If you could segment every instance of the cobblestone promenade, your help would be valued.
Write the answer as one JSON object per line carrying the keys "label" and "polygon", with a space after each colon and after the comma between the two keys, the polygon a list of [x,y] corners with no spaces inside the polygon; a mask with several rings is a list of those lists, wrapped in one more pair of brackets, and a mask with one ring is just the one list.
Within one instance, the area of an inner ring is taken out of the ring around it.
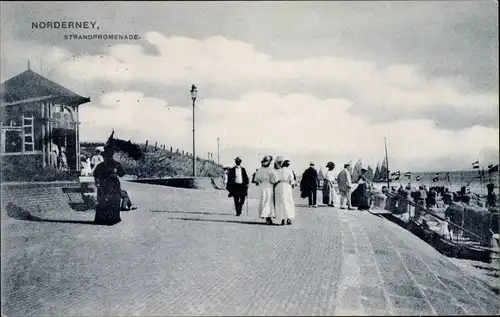
{"label": "cobblestone promenade", "polygon": [[2,314],[7,316],[48,315],[148,315],[358,315],[499,314],[500,304],[496,295],[482,282],[471,277],[431,247],[398,226],[368,213],[323,207],[312,209],[302,207],[306,200],[297,200],[297,218],[292,226],[267,226],[255,217],[256,198],[250,199],[248,216],[245,208],[241,217],[234,216],[231,200],[225,191],[202,191],[123,183],[139,210],[122,213],[122,222],[112,227],[92,225],[93,212],[80,212],[69,210],[47,213],[45,217],[61,221],[39,222],[14,219],[2,212]]}

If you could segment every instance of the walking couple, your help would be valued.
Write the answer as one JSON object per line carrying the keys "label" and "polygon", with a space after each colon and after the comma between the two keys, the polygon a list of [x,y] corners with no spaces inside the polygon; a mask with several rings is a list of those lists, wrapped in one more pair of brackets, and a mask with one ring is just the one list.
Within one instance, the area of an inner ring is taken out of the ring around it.
{"label": "walking couple", "polygon": [[[305,170],[302,176],[301,183],[301,198],[308,198],[309,207],[317,208],[317,191],[320,186],[319,182],[320,184],[318,173],[315,168],[313,163],[311,162],[309,168]],[[327,168],[322,188],[322,200],[324,204],[331,207],[335,207],[336,196],[336,192],[334,187],[335,179],[334,171],[335,165],[333,162],[328,162],[326,166]]]}
{"label": "walking couple", "polygon": [[295,177],[290,165],[290,161],[278,156],[275,160],[274,167],[270,167],[274,157],[268,155],[263,158],[261,162],[261,167],[256,171],[254,179],[259,188],[260,193],[258,210],[260,218],[265,218],[268,225],[273,225],[273,217],[282,225],[291,225],[292,221],[295,217],[295,205],[292,193],[292,188],[295,184]]}

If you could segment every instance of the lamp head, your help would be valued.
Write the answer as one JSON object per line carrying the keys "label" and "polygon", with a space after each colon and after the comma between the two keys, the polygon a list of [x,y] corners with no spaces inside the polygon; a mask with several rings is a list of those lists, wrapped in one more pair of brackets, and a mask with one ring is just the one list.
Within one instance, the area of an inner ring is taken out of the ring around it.
{"label": "lamp head", "polygon": [[192,101],[193,100],[197,99],[198,93],[197,87],[193,84],[190,91]]}

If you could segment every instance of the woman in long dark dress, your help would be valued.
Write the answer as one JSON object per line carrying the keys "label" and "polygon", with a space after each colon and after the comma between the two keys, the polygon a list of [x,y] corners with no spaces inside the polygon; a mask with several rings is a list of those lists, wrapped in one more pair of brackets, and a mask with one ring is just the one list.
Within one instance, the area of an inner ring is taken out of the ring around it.
{"label": "woman in long dark dress", "polygon": [[94,171],[94,176],[97,187],[97,202],[95,219],[94,221],[98,224],[113,225],[121,221],[120,217],[121,189],[119,177],[124,176],[124,171],[120,163],[113,159],[114,149],[110,146],[106,146],[103,155],[104,161],[97,166]]}
{"label": "woman in long dark dress", "polygon": [[361,170],[361,174],[358,179],[358,184],[356,189],[357,193],[357,202],[358,210],[369,210],[370,208],[370,203],[371,205],[368,183],[365,175],[367,171],[366,169],[362,168]]}

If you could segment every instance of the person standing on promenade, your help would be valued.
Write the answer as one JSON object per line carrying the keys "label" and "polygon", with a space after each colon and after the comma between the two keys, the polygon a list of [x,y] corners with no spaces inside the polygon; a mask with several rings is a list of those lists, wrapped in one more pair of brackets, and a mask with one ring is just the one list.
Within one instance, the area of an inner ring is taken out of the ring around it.
{"label": "person standing on promenade", "polygon": [[226,189],[229,191],[229,197],[233,197],[236,211],[236,216],[240,216],[242,211],[243,206],[245,202],[246,197],[248,194],[249,179],[247,174],[246,169],[241,166],[242,161],[240,157],[235,157],[235,166],[230,169],[228,173],[228,181]]}
{"label": "person standing on promenade", "polygon": [[309,207],[317,207],[317,190],[319,186],[319,180],[318,173],[314,167],[314,163],[312,161],[309,168],[305,170],[302,176],[300,187],[304,197],[308,197]]}
{"label": "person standing on promenade", "polygon": [[256,174],[259,169],[255,169],[257,170],[252,174],[252,184],[254,184],[258,186],[258,184],[255,180],[255,178]]}
{"label": "person standing on promenade", "polygon": [[276,161],[278,168],[277,175],[277,183],[275,189],[275,205],[276,219],[281,225],[285,225],[285,220],[287,225],[291,225],[292,221],[295,217],[295,205],[292,192],[292,185],[294,182],[294,178],[293,173],[290,167],[290,160],[284,160],[280,157],[276,157]]}
{"label": "person standing on promenade", "polygon": [[488,192],[486,202],[486,207],[496,207],[497,199],[496,195],[494,191],[495,185],[494,183],[491,183],[487,184],[487,190]]}
{"label": "person standing on promenade", "polygon": [[[355,191],[354,191],[352,196],[356,197],[358,210],[369,210],[370,208],[371,203],[370,198],[370,187],[367,179],[366,176],[367,169],[363,167],[360,169],[361,173],[359,176],[358,181],[358,185]],[[356,191],[356,195],[354,193]],[[352,200],[351,203],[352,205]]]}
{"label": "person standing on promenade", "polygon": [[336,195],[334,185],[335,181],[335,177],[334,172],[335,164],[332,162],[328,162],[326,166],[327,170],[325,174],[325,176],[322,190],[323,198],[323,204],[326,204],[327,206],[334,207],[336,199]]}
{"label": "person standing on promenade", "polygon": [[340,201],[340,209],[345,209],[344,205],[344,201],[348,200],[347,201],[348,210],[353,210],[351,203],[351,187],[352,189],[351,174],[349,169],[350,165],[351,164],[344,164],[344,169],[339,173],[338,178],[338,186],[340,193],[341,196]]}
{"label": "person standing on promenade", "polygon": [[113,159],[114,149],[111,145],[104,147],[103,157],[104,161],[96,166],[93,174],[97,185],[97,202],[95,218],[95,223],[109,225],[113,225],[121,221],[120,213],[122,194],[119,177],[123,177],[125,173],[120,163]]}
{"label": "person standing on promenade", "polygon": [[258,210],[260,218],[265,218],[268,225],[272,225],[272,218],[276,218],[274,207],[274,186],[277,181],[277,174],[273,167],[270,166],[273,158],[268,155],[263,158],[261,162],[262,167],[257,170],[254,177],[254,181],[259,187],[260,196],[259,197],[259,205]]}
{"label": "person standing on promenade", "polygon": [[225,167],[223,168],[223,172],[222,179],[224,188],[228,187],[227,186],[228,180],[228,172],[229,168]]}
{"label": "person standing on promenade", "polygon": [[105,149],[101,146],[97,147],[96,148],[94,154],[91,159],[90,162],[90,166],[92,170],[94,170],[98,164],[102,163],[104,160],[103,156],[101,154],[104,150]]}

